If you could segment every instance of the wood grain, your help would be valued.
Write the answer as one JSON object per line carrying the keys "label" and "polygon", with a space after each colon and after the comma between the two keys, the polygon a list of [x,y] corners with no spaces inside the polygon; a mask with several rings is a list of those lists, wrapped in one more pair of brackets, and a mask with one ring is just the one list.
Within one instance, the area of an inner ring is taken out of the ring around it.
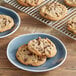
{"label": "wood grain", "polygon": [[[12,35],[8,37],[1,39],[0,40],[0,76],[76,76],[76,41],[75,41],[70,38],[59,32],[54,29],[53,29],[50,27],[49,27],[42,23],[29,16],[26,14],[19,11],[11,6],[4,3],[4,4],[1,5],[9,8],[10,8],[14,10],[20,15],[22,23],[21,21],[21,25],[19,29]],[[6,50],[7,46],[10,41],[11,40],[15,37],[22,34],[32,33],[34,32],[38,32],[47,33],[53,35],[57,37],[61,40],[62,40],[62,41],[65,45],[67,49],[68,53],[67,59],[66,59],[65,63],[56,69],[48,72],[42,73],[34,73],[21,70],[12,65],[8,60],[6,54]]]}

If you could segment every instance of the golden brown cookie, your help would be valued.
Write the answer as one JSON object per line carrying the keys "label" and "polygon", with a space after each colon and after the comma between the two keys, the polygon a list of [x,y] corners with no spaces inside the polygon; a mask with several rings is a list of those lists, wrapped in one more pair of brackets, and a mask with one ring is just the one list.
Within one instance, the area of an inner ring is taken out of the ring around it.
{"label": "golden brown cookie", "polygon": [[26,1],[27,0],[17,0],[17,2],[23,6],[29,6]]}
{"label": "golden brown cookie", "polygon": [[49,3],[51,2],[48,3],[45,5],[41,7],[40,12],[41,16],[42,16],[47,19],[56,21],[59,20],[63,19],[66,15],[67,13],[67,8],[63,5],[57,2]]}
{"label": "golden brown cookie", "polygon": [[67,29],[75,34],[76,34],[76,16],[72,18],[67,22]]}
{"label": "golden brown cookie", "polygon": [[0,15],[0,32],[2,32],[6,31],[10,29],[14,26],[14,21],[10,16],[4,15]]}
{"label": "golden brown cookie", "polygon": [[31,6],[37,6],[43,2],[45,0],[25,0],[27,1],[27,5],[28,4]]}
{"label": "golden brown cookie", "polygon": [[47,38],[43,39],[45,38],[38,37],[40,38],[32,40],[28,43],[28,48],[29,50],[37,55],[41,56],[45,56],[49,58],[50,57],[54,57],[55,56],[57,52],[55,44]]}
{"label": "golden brown cookie", "polygon": [[64,0],[64,1],[67,5],[72,7],[76,7],[76,0]]}
{"label": "golden brown cookie", "polygon": [[28,46],[27,45],[23,45],[20,47],[19,48],[16,54],[16,58],[22,63],[26,65],[39,66],[45,63],[46,61],[46,57],[41,57],[36,55],[28,50]]}
{"label": "golden brown cookie", "polygon": [[24,6],[33,6],[31,7],[36,6],[37,6],[43,2],[45,0],[17,0],[19,4],[23,5]]}

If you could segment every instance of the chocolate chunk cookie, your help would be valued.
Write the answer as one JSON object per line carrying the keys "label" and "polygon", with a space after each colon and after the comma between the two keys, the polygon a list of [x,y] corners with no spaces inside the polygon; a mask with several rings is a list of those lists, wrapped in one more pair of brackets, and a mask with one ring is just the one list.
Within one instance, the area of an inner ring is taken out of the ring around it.
{"label": "chocolate chunk cookie", "polygon": [[32,40],[28,43],[28,48],[29,50],[37,55],[41,56],[45,56],[49,58],[50,57],[54,57],[55,56],[57,52],[55,44],[47,38],[43,39],[45,38],[38,37],[40,38]]}
{"label": "chocolate chunk cookie", "polygon": [[36,6],[42,3],[44,0],[17,0],[19,4],[23,5],[24,6],[33,6],[31,7]]}
{"label": "chocolate chunk cookie", "polygon": [[14,26],[14,21],[10,16],[4,15],[0,15],[0,32],[2,32],[6,31],[10,29]]}
{"label": "chocolate chunk cookie", "polygon": [[57,2],[49,3],[51,2],[48,3],[45,5],[41,7],[40,12],[41,16],[42,16],[47,19],[56,21],[59,20],[63,19],[66,15],[67,13],[67,8],[63,5]]}
{"label": "chocolate chunk cookie", "polygon": [[76,34],[76,16],[72,18],[67,22],[67,29],[75,34]]}
{"label": "chocolate chunk cookie", "polygon": [[29,4],[31,6],[36,6],[42,3],[44,0],[27,0],[27,4]]}

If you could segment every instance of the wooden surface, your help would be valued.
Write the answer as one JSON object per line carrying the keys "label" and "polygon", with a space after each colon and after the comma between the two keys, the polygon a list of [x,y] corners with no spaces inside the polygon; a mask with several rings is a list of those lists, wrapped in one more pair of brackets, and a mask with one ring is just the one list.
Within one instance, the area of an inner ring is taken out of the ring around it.
{"label": "wooden surface", "polygon": [[[12,35],[8,37],[1,39],[0,40],[0,76],[76,76],[76,41],[75,41],[61,33],[55,30],[50,27],[49,27],[42,23],[34,19],[26,14],[19,11],[11,6],[6,4],[2,4],[2,6],[4,6],[10,8],[14,10],[20,15],[21,19],[21,25],[19,29]],[[67,59],[66,60],[63,65],[62,65],[56,69],[48,72],[42,73],[34,73],[21,70],[17,68],[8,61],[6,54],[6,50],[7,46],[10,41],[11,40],[15,37],[22,34],[32,33],[34,32],[40,32],[47,33],[53,35],[57,37],[61,40],[62,40],[62,41],[65,45],[67,49],[68,53]]]}

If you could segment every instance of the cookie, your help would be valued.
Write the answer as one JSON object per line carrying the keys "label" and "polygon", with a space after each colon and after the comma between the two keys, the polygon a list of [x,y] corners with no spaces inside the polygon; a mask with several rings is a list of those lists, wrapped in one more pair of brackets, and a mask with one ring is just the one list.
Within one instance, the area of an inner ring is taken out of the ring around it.
{"label": "cookie", "polygon": [[72,18],[67,22],[67,29],[75,34],[76,34],[76,16]]}
{"label": "cookie", "polygon": [[23,6],[29,6],[26,1],[27,0],[17,0],[17,2]]}
{"label": "cookie", "polygon": [[67,5],[72,7],[76,7],[76,0],[64,0],[64,1],[66,4]]}
{"label": "cookie", "polygon": [[25,0],[27,1],[27,5],[28,4],[31,6],[37,6],[43,2],[45,0]]}
{"label": "cookie", "polygon": [[63,19],[66,15],[67,13],[67,8],[63,5],[57,2],[49,3],[51,2],[48,3],[45,5],[41,7],[40,12],[41,16],[42,16],[47,19],[56,21],[59,20]]}
{"label": "cookie", "polygon": [[10,16],[4,15],[0,15],[0,32],[2,32],[6,31],[10,29],[14,26],[14,21]]}
{"label": "cookie", "polygon": [[28,45],[24,45],[26,44],[22,45],[21,48],[20,46],[16,54],[16,58],[22,63],[26,65],[39,66],[45,63],[46,61],[46,57],[41,57],[36,55],[28,50]]}
{"label": "cookie", "polygon": [[23,5],[24,6],[33,6],[31,7],[36,6],[42,3],[44,1],[42,0],[17,0],[19,4]]}
{"label": "cookie", "polygon": [[43,39],[45,38],[38,37],[40,38],[32,40],[28,43],[28,48],[29,50],[37,55],[42,56],[44,56],[49,57],[47,58],[54,57],[55,56],[57,52],[56,47],[52,41],[51,41],[47,38]]}

